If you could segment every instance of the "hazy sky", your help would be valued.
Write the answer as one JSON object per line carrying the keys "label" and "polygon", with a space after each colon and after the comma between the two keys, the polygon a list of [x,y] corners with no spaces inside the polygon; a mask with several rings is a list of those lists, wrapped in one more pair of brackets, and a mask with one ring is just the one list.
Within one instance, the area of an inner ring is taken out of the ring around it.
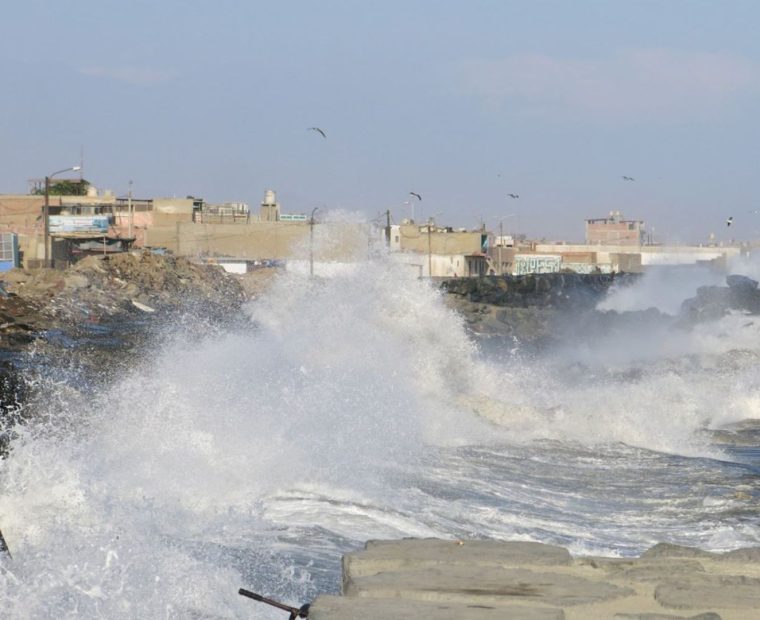
{"label": "hazy sky", "polygon": [[[7,0],[2,9],[0,128],[0,193],[26,192],[28,180],[77,163],[83,146],[86,179],[125,195],[131,178],[138,197],[197,195],[213,202],[244,201],[257,208],[266,188],[276,189],[284,212],[302,212],[323,205],[365,212],[370,218],[390,207],[395,222],[409,215],[409,191],[423,195],[414,213],[456,226],[498,225],[549,238],[583,239],[583,218],[603,216],[617,208],[631,219],[644,219],[659,238],[701,240],[713,231],[719,239],[760,237],[760,193],[757,188],[760,165],[760,2],[733,0],[382,1],[104,0]],[[306,128],[323,127],[327,140]]]}

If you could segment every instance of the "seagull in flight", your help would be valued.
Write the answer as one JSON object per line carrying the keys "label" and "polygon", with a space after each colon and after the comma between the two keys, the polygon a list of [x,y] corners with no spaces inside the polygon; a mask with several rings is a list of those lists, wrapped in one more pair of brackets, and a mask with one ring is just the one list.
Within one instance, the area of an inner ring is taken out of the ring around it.
{"label": "seagull in flight", "polygon": [[727,227],[729,227],[732,225],[733,221],[733,217],[731,216],[727,218],[726,223]]}
{"label": "seagull in flight", "polygon": [[420,201],[422,200],[421,195],[415,192],[409,192],[410,195],[415,197]]}
{"label": "seagull in flight", "polygon": [[509,193],[506,195],[510,198],[514,199],[518,199],[519,198],[519,194]]}
{"label": "seagull in flight", "polygon": [[326,134],[321,128],[317,127],[310,127],[306,130],[314,131],[317,132],[322,135],[323,138],[326,139]]}
{"label": "seagull in flight", "polygon": [[621,178],[625,181],[630,181],[635,182],[635,178],[628,176],[623,175]]}

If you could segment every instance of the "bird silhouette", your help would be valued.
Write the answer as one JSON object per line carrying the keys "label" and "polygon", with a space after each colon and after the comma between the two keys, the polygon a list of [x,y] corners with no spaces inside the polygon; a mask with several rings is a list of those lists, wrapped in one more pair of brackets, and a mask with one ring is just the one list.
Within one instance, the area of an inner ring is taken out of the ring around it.
{"label": "bird silhouette", "polygon": [[635,178],[628,176],[623,175],[621,178],[626,181],[631,181],[635,182]]}
{"label": "bird silhouette", "polygon": [[731,216],[727,218],[726,223],[727,227],[729,227],[732,225],[733,221],[733,217]]}
{"label": "bird silhouette", "polygon": [[518,199],[519,197],[519,195],[518,194],[510,193],[506,195],[513,199]]}
{"label": "bird silhouette", "polygon": [[409,192],[409,194],[415,197],[420,201],[422,200],[421,195],[415,192]]}
{"label": "bird silhouette", "polygon": [[326,139],[326,134],[321,128],[317,127],[310,127],[306,130],[314,131],[317,132],[322,135],[323,138]]}

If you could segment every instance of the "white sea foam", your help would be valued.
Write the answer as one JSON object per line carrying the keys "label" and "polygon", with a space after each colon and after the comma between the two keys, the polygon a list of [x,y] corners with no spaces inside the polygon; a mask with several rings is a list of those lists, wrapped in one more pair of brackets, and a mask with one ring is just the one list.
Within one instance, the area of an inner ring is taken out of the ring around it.
{"label": "white sea foam", "polygon": [[[22,428],[9,457],[0,463],[0,525],[15,555],[0,571],[0,607],[14,617],[278,617],[235,594],[241,585],[296,603],[328,584],[337,588],[338,556],[346,547],[377,536],[489,536],[550,541],[610,553],[628,552],[672,530],[674,521],[698,511],[734,510],[716,489],[714,502],[657,503],[655,511],[636,467],[671,491],[700,483],[698,467],[672,479],[667,456],[647,457],[621,444],[678,455],[715,455],[698,431],[758,414],[758,378],[753,353],[760,351],[760,330],[736,316],[686,332],[660,333],[656,351],[646,359],[634,349],[612,356],[615,340],[589,343],[582,349],[537,358],[515,357],[499,362],[483,357],[436,289],[381,258],[338,271],[329,279],[311,279],[298,273],[285,273],[248,310],[254,327],[238,332],[188,336],[187,326],[90,399],[53,385],[50,414]],[[725,548],[752,541],[758,529],[749,525],[717,531],[712,520],[689,534],[693,539]],[[627,480],[625,510],[588,482],[597,476],[613,487]],[[638,519],[636,533],[626,526]]]}

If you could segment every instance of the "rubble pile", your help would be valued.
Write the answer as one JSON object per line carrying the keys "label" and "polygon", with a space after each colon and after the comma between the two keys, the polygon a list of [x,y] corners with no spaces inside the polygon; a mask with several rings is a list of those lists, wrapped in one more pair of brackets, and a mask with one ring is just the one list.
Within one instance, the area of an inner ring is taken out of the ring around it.
{"label": "rubble pile", "polygon": [[157,255],[147,252],[87,257],[64,271],[48,269],[23,270],[15,269],[0,275],[0,348],[16,348],[29,342],[45,330],[70,327],[82,322],[103,322],[116,321],[121,317],[189,308],[213,315],[236,311],[246,298],[243,288],[235,278],[226,274],[221,267],[194,263],[186,259],[169,255]]}

